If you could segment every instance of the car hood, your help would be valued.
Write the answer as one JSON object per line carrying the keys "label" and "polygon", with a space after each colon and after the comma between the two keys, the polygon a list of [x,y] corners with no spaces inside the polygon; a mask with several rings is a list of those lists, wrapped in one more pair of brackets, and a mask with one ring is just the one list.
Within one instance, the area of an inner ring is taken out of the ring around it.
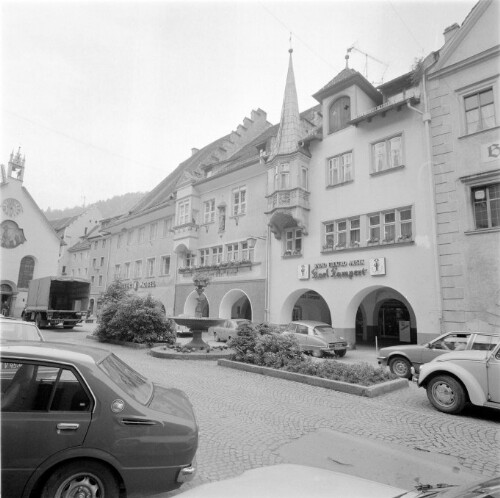
{"label": "car hood", "polygon": [[154,384],[154,390],[153,397],[149,405],[150,409],[171,415],[182,419],[186,422],[192,423],[196,425],[196,420],[192,405],[187,396],[183,391],[173,388],[167,388],[157,384]]}
{"label": "car hood", "polygon": [[464,350],[462,351],[457,351],[453,352],[445,353],[433,359],[432,362],[438,362],[455,361],[466,360],[481,361],[486,359],[490,352],[483,350]]}
{"label": "car hood", "polygon": [[292,464],[282,464],[249,470],[234,478],[200,485],[179,495],[186,498],[221,498],[238,496],[240,498],[253,498],[257,497],[276,498],[300,498],[306,497],[329,498],[336,496],[354,498],[394,498],[404,494],[405,490],[354,476],[324,469]]}

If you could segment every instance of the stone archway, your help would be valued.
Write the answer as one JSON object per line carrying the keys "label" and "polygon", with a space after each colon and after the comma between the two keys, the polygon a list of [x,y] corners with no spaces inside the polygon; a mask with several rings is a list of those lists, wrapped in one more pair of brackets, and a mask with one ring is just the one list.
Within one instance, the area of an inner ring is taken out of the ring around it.
{"label": "stone archway", "polygon": [[283,304],[280,317],[280,323],[287,323],[291,321],[295,318],[305,320],[314,320],[332,324],[332,315],[329,307],[325,299],[320,294],[313,290],[307,288],[303,288],[295,291],[288,296]]}
{"label": "stone archway", "polygon": [[246,293],[240,289],[232,289],[224,295],[221,301],[219,311],[219,317],[228,319],[233,318],[243,318],[251,321],[253,316],[251,301]]}

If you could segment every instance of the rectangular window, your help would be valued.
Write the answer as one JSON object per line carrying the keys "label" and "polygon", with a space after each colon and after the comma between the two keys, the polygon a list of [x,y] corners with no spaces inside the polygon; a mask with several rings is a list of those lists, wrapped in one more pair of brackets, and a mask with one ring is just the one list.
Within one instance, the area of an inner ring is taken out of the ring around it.
{"label": "rectangular window", "polygon": [[170,256],[163,256],[161,257],[160,274],[162,275],[166,275],[170,274]]}
{"label": "rectangular window", "polygon": [[73,253],[72,255],[72,259],[75,263],[76,259],[76,253]]}
{"label": "rectangular window", "polygon": [[371,243],[378,243],[380,240],[380,216],[378,213],[377,215],[373,215],[369,216],[369,238],[368,242]]}
{"label": "rectangular window", "polygon": [[133,241],[133,237],[134,231],[133,229],[127,232],[127,245],[131,245]]}
{"label": "rectangular window", "polygon": [[334,245],[334,224],[332,223],[329,223],[325,224],[325,241],[324,248],[325,250],[329,250],[333,249]]}
{"label": "rectangular window", "polygon": [[242,242],[241,245],[241,254],[242,260],[249,261],[253,261],[254,259],[254,249],[249,247],[248,242]]}
{"label": "rectangular window", "polygon": [[98,286],[100,286],[101,288],[103,281],[103,276],[101,275],[99,275]]}
{"label": "rectangular window", "polygon": [[343,248],[346,246],[347,240],[347,221],[343,220],[341,221],[336,222],[336,248]]}
{"label": "rectangular window", "polygon": [[352,152],[348,152],[331,158],[328,161],[327,172],[328,180],[327,178],[328,185],[336,185],[350,181],[353,179],[352,164]]}
{"label": "rectangular window", "polygon": [[222,246],[212,247],[212,264],[218,264],[222,263],[223,255],[223,248]]}
{"label": "rectangular window", "polygon": [[392,212],[384,213],[383,217],[384,221],[384,235],[383,242],[394,242],[396,237],[396,218],[395,213],[393,210]]}
{"label": "rectangular window", "polygon": [[94,285],[95,283],[95,277],[93,274],[91,277],[91,284]]}
{"label": "rectangular window", "polygon": [[301,167],[300,184],[300,185],[303,189],[308,190],[308,172],[307,168],[303,167]]}
{"label": "rectangular window", "polygon": [[186,199],[179,201],[177,205],[177,223],[178,225],[182,225],[186,224],[190,222],[190,201],[189,199]]}
{"label": "rectangular window", "polygon": [[138,244],[140,244],[144,243],[145,237],[145,227],[140,227],[138,231]]}
{"label": "rectangular window", "polygon": [[148,258],[147,261],[147,277],[152,277],[154,276],[155,268],[155,258]]}
{"label": "rectangular window", "polygon": [[103,239],[102,242],[102,248],[105,248],[106,244],[106,239]]}
{"label": "rectangular window", "polygon": [[226,247],[226,261],[230,262],[233,261],[237,261],[239,258],[238,242],[233,244],[227,244]]}
{"label": "rectangular window", "polygon": [[209,260],[210,250],[208,249],[201,249],[200,252],[200,265],[202,266],[206,266],[209,264]]}
{"label": "rectangular window", "polygon": [[97,259],[95,258],[93,258],[92,265],[93,268],[96,268],[97,264]]}
{"label": "rectangular window", "polygon": [[124,268],[123,277],[125,279],[129,279],[130,277],[130,262],[128,262],[124,264]]}
{"label": "rectangular window", "polygon": [[246,210],[246,187],[239,187],[232,190],[232,215],[235,216],[245,214]]}
{"label": "rectangular window", "polygon": [[464,100],[467,133],[474,133],[495,126],[495,116],[493,90],[494,89],[490,88],[472,94],[465,97]]}
{"label": "rectangular window", "polygon": [[399,212],[400,232],[399,240],[410,240],[412,237],[412,213],[411,208],[406,208],[408,209],[404,209],[397,211]]}
{"label": "rectangular window", "polygon": [[500,226],[500,183],[490,185],[472,189],[472,194],[475,228],[480,229],[491,228]]}
{"label": "rectangular window", "polygon": [[100,260],[100,267],[103,267],[104,265],[104,257],[101,257]]}
{"label": "rectangular window", "polygon": [[150,228],[149,239],[152,241],[156,239],[157,238],[158,226],[157,222],[153,222],[155,223],[150,224]]}
{"label": "rectangular window", "polygon": [[122,234],[119,234],[117,240],[117,248],[120,248],[122,246],[123,236]]}
{"label": "rectangular window", "polygon": [[360,218],[357,218],[349,220],[349,243],[351,247],[356,247],[360,245]]}
{"label": "rectangular window", "polygon": [[275,177],[274,184],[275,182],[274,189],[277,190],[282,190],[290,188],[290,168],[288,163],[282,163],[284,164],[279,164],[275,166]]}
{"label": "rectangular window", "polygon": [[94,250],[97,250],[98,243],[96,240],[94,243]]}
{"label": "rectangular window", "polygon": [[372,173],[380,172],[386,170],[398,167],[403,165],[402,150],[402,136],[398,135],[389,139],[376,143],[372,145]]}
{"label": "rectangular window", "polygon": [[215,199],[211,199],[211,200],[204,202],[204,223],[213,223],[215,220]]}
{"label": "rectangular window", "polygon": [[302,233],[300,229],[293,229],[285,231],[285,251],[284,256],[294,255],[300,255],[302,252]]}
{"label": "rectangular window", "polygon": [[190,268],[194,267],[196,263],[196,257],[194,253],[191,253],[187,252],[185,258],[185,267]]}
{"label": "rectangular window", "polygon": [[134,278],[138,278],[142,277],[142,260],[137,260],[139,261],[135,261],[134,270]]}
{"label": "rectangular window", "polygon": [[119,280],[121,271],[121,266],[120,264],[116,264],[114,268],[114,278]]}
{"label": "rectangular window", "polygon": [[172,218],[170,217],[163,220],[163,232],[162,234],[163,238],[167,237],[169,234],[172,227]]}

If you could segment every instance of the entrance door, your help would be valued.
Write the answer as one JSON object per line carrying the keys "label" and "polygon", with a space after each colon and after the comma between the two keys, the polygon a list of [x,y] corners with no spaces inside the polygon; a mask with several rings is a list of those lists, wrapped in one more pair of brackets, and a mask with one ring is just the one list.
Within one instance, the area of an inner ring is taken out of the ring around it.
{"label": "entrance door", "polygon": [[10,316],[11,312],[11,309],[13,291],[11,286],[7,284],[1,284],[1,304],[0,313],[6,316]]}
{"label": "entrance door", "polygon": [[400,322],[410,322],[410,315],[405,305],[401,302],[392,298],[383,303],[379,311],[378,322],[379,334],[380,338],[385,339],[389,342],[397,342],[401,341],[400,332]]}

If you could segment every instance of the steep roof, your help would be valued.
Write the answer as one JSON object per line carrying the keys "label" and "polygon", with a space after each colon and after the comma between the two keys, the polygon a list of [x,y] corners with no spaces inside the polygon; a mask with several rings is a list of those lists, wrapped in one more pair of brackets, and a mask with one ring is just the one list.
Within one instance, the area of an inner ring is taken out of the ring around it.
{"label": "steep roof", "polygon": [[57,232],[59,232],[63,230],[68,227],[71,223],[77,219],[80,215],[75,216],[62,218],[54,220],[49,220],[49,222],[53,229]]}
{"label": "steep roof", "polygon": [[89,240],[85,239],[77,243],[68,249],[69,252],[74,252],[79,251],[86,250],[90,249],[91,245],[90,241]]}
{"label": "steep roof", "polygon": [[320,102],[325,98],[333,94],[341,91],[350,86],[355,85],[359,87],[371,98],[378,103],[382,103],[382,96],[370,82],[359,72],[351,68],[345,68],[340,72],[328,83],[313,95],[314,98]]}

